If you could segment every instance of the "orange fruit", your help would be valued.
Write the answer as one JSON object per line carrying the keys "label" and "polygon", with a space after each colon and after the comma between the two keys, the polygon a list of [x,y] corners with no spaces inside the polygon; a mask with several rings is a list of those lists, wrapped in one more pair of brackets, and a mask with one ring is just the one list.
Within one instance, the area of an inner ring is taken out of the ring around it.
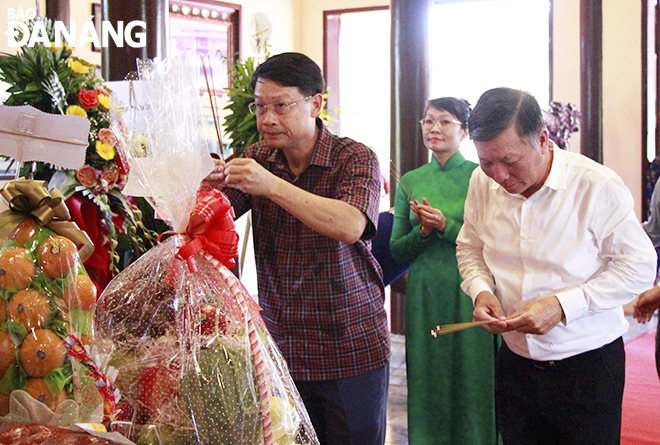
{"label": "orange fruit", "polygon": [[83,345],[87,345],[92,346],[92,344],[94,341],[93,337],[90,335],[81,335],[80,338],[80,340]]}
{"label": "orange fruit", "polygon": [[29,394],[36,400],[48,406],[51,410],[55,411],[61,402],[67,399],[67,395],[65,390],[62,390],[57,396],[53,396],[44,379],[38,378],[28,378],[25,391]]}
{"label": "orange fruit", "polygon": [[31,218],[28,218],[15,227],[13,231],[9,234],[8,239],[13,240],[23,246],[35,235],[39,226],[35,220]]}
{"label": "orange fruit", "polygon": [[25,338],[21,346],[20,353],[20,358],[22,366],[29,376],[34,377],[45,377],[48,373],[57,368],[63,366],[66,356],[66,348],[63,340],[52,331],[47,329],[34,329]]}
{"label": "orange fruit", "polygon": [[63,236],[58,235],[54,236],[50,236],[43,241],[39,247],[37,252],[40,265],[46,275],[50,278],[58,278],[66,276],[79,258],[78,254],[78,250],[75,244],[69,239]]}
{"label": "orange fruit", "polygon": [[5,301],[0,299],[0,324],[4,323],[6,321],[7,317],[7,311],[6,313],[7,306]]}
{"label": "orange fruit", "polygon": [[84,310],[91,311],[96,303],[97,291],[96,287],[92,280],[87,275],[74,275],[70,281],[64,293],[63,298],[69,308],[83,309]]}
{"label": "orange fruit", "polygon": [[12,363],[16,360],[16,352],[17,348],[12,341],[10,335],[4,331],[0,331],[0,377],[3,376]]}
{"label": "orange fruit", "polygon": [[13,288],[18,290],[27,288],[27,287],[34,277],[36,272],[36,266],[33,261],[29,258],[27,250],[21,247],[14,246],[0,251],[0,287],[4,289]]}
{"label": "orange fruit", "polygon": [[21,323],[28,329],[36,328],[42,326],[50,316],[51,308],[48,297],[42,292],[36,289],[28,289],[17,292],[12,296],[7,304],[7,315],[13,321]]}

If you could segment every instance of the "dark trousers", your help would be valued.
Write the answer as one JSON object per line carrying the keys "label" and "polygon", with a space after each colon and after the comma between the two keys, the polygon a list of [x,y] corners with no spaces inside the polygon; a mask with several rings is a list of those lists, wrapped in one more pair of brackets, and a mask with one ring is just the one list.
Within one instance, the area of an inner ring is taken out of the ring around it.
{"label": "dark trousers", "polygon": [[307,410],[321,445],[381,445],[385,442],[387,398],[389,385],[389,364],[383,367],[355,377],[326,381],[294,381]]}
{"label": "dark trousers", "polygon": [[551,362],[539,362],[521,357],[514,353],[503,343],[496,360],[495,384],[497,422],[505,445],[607,445],[620,443],[622,399],[625,380],[625,355],[623,342],[621,338],[600,348],[564,360]]}

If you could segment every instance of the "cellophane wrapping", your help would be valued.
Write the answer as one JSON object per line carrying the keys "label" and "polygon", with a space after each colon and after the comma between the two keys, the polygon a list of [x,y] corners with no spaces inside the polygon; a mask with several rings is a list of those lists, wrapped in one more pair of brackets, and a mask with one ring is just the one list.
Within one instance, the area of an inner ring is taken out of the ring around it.
{"label": "cellophane wrapping", "polygon": [[0,251],[0,371],[0,423],[37,423],[47,425],[68,427],[75,423],[101,423],[107,413],[112,412],[115,396],[105,376],[99,373],[97,363],[91,360],[90,348],[94,343],[90,328],[97,292],[96,288],[83,267],[76,244],[67,237],[39,224],[31,217],[18,224],[5,241]]}
{"label": "cellophane wrapping", "polygon": [[[213,444],[318,444],[312,425],[283,358],[261,319],[258,306],[230,269],[237,251],[238,236],[235,232],[230,204],[222,192],[199,186],[210,171],[206,167],[207,148],[194,143],[197,136],[199,92],[194,77],[199,66],[190,55],[185,54],[160,61],[149,61],[139,66],[145,109],[116,116],[113,127],[119,137],[122,156],[130,167],[129,182],[151,199],[157,213],[172,226],[174,234],[149,251],[111,281],[97,302],[93,329],[104,361],[101,369],[117,375],[115,386],[121,395],[113,428],[139,444]],[[181,133],[190,136],[181,142]],[[134,141],[142,141],[138,150]]]}

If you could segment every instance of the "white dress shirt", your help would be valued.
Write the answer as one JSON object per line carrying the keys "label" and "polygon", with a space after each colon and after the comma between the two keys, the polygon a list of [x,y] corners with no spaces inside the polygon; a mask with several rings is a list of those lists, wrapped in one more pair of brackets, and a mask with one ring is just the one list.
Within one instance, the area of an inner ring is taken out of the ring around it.
{"label": "white dress shirt", "polygon": [[478,168],[473,172],[466,201],[464,223],[457,240],[457,254],[459,270],[464,280],[462,288],[474,300],[481,291],[489,291],[497,296],[507,317],[539,298],[556,295],[563,309],[566,318],[544,336],[507,331],[502,335],[511,350],[521,356],[537,360],[559,360],[598,348],[613,341],[626,332],[628,325],[621,305],[631,302],[638,294],[654,286],[656,254],[653,246],[634,213],[632,195],[618,175],[611,170],[581,155],[555,149],[550,173],[542,188],[528,198],[518,194],[510,194]]}

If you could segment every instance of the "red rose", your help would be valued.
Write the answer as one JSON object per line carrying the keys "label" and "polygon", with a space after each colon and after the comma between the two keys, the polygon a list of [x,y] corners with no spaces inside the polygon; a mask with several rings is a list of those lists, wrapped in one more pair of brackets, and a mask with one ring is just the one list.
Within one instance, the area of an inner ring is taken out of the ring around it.
{"label": "red rose", "polygon": [[89,165],[85,165],[76,171],[76,178],[83,186],[87,187],[91,187],[95,186],[97,182],[96,171],[94,168]]}
{"label": "red rose", "polygon": [[98,140],[113,147],[116,145],[117,141],[115,137],[113,132],[109,129],[107,128],[103,128],[98,131],[98,132],[97,136]]}
{"label": "red rose", "polygon": [[91,109],[95,107],[99,102],[98,97],[98,93],[94,90],[89,90],[81,89],[78,94],[78,99],[84,109]]}
{"label": "red rose", "polygon": [[98,94],[103,94],[101,95],[108,96],[109,98],[109,93],[103,89],[99,88],[96,88],[95,92]]}

